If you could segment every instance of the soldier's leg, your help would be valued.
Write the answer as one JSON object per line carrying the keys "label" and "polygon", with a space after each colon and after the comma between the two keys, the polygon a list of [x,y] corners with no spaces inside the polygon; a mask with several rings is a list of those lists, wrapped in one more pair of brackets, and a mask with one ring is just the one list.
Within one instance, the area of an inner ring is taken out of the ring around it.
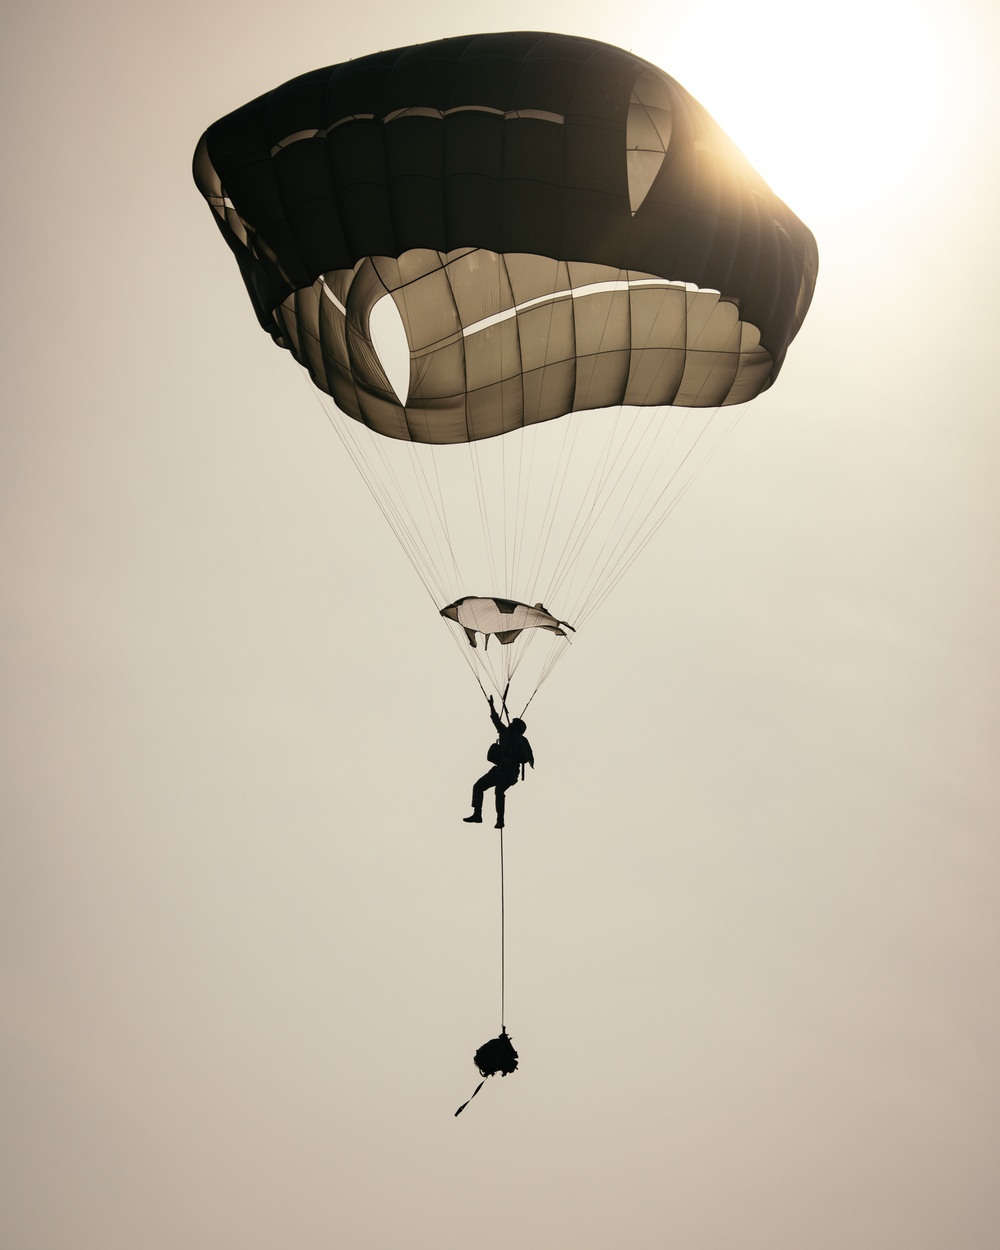
{"label": "soldier's leg", "polygon": [[508,787],[506,783],[498,780],[495,789],[496,821],[496,828],[504,828],[505,800],[506,791]]}
{"label": "soldier's leg", "polygon": [[473,815],[481,818],[483,799],[485,791],[495,785],[499,776],[498,770],[494,767],[474,783],[472,794]]}

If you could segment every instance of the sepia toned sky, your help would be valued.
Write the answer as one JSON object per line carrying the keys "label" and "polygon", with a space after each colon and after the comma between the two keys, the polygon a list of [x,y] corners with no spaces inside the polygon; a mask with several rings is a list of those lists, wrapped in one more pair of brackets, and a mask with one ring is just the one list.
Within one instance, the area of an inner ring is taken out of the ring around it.
{"label": "sepia toned sky", "polygon": [[[846,3],[425,5],[53,3],[7,5],[0,40],[5,118],[0,553],[2,776],[0,796],[0,1241],[14,1250],[330,1250],[671,1247],[693,1250],[985,1250],[1000,1227],[1000,861],[996,332],[1000,14],[984,0]],[[453,1118],[478,1081],[471,1055],[499,1029],[499,864],[494,830],[460,822],[491,735],[480,694],[294,364],[262,334],[189,169],[197,137],[217,117],[295,74],[381,49],[478,30],[557,30],[609,41],[660,65],[703,103],[817,236],[821,273],[813,306],[774,389],[759,398],[544,688],[527,719],[538,768],[510,797],[506,843],[506,1023],[522,1063]]]}

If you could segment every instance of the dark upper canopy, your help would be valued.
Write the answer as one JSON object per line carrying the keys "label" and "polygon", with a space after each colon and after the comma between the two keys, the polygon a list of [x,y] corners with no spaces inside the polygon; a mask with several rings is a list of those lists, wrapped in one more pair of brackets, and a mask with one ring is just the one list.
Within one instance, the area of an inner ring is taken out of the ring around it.
{"label": "dark upper canopy", "polygon": [[[808,309],[818,256],[812,234],[768,188],[701,106],[664,72],[628,52],[580,37],[523,32],[466,36],[381,53],[300,76],[226,116],[206,130],[195,153],[194,175],[236,257],[261,324],[302,361],[345,410],[388,435],[438,443],[481,437],[574,410],[622,403],[737,403],[770,386]],[[370,309],[388,290],[401,312],[411,347],[411,388],[398,402],[367,332]],[[710,330],[700,342],[691,337],[690,322]],[[531,354],[544,324],[545,349]],[[516,402],[509,381],[520,378]]]}

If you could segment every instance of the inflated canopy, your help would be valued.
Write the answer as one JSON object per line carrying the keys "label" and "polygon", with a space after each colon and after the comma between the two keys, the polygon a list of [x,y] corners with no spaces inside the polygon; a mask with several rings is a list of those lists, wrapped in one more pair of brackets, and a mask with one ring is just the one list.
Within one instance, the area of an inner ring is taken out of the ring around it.
{"label": "inflated canopy", "polygon": [[[381,53],[303,75],[231,113],[207,129],[194,155],[195,178],[237,260],[259,320],[279,345],[289,349],[344,412],[386,436],[428,443],[455,443],[485,438],[576,411],[627,404],[708,407],[745,401],[771,385],[809,306],[818,263],[812,234],[756,174],[703,108],[668,75],[636,56],[603,43],[562,35],[523,32],[466,36]],[[389,293],[399,313],[410,353],[407,393],[397,395],[371,335],[371,311]]]}

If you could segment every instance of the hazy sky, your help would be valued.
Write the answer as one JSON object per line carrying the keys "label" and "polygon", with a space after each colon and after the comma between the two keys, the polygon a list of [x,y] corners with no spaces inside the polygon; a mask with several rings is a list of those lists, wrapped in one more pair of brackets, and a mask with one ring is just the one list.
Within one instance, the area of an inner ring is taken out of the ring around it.
{"label": "hazy sky", "polygon": [[[0,1240],[12,1250],[493,1250],[513,1246],[600,1250],[986,1250],[1000,1236],[1000,935],[996,347],[1000,15],[993,4],[903,2],[478,6],[66,3],[7,4],[0,43],[5,116],[2,482],[3,768],[0,885]],[[814,305],[775,388],[760,398],[545,688],[528,726],[539,768],[511,797],[507,841],[507,1024],[523,1062],[452,1118],[477,1081],[471,1055],[498,1027],[497,849],[493,830],[460,823],[489,738],[482,697],[291,361],[263,336],[189,170],[196,139],[213,119],[299,72],[410,42],[493,29],[548,29],[604,39],[658,63],[699,98],[818,237],[821,271]]]}

